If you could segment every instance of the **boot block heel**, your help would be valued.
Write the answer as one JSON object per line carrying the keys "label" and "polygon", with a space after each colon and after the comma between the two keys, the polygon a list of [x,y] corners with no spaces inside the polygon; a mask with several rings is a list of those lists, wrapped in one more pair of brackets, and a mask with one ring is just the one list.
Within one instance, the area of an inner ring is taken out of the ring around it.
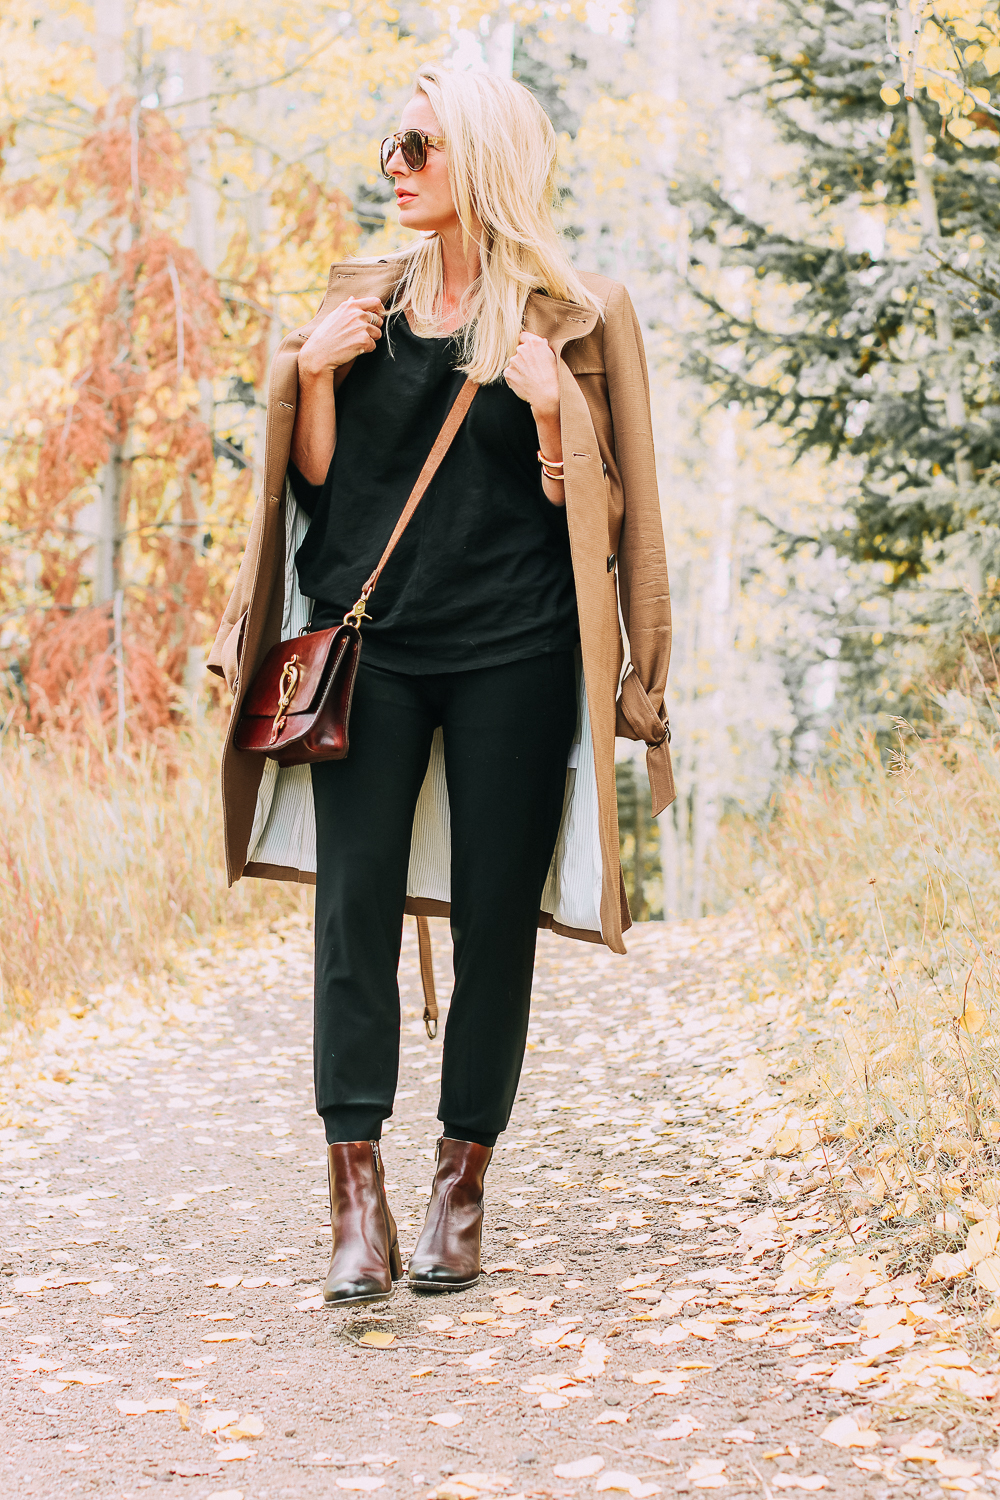
{"label": "boot block heel", "polygon": [[393,1281],[397,1281],[403,1278],[403,1267],[400,1249],[399,1250],[398,1241],[394,1241],[390,1249],[390,1270]]}

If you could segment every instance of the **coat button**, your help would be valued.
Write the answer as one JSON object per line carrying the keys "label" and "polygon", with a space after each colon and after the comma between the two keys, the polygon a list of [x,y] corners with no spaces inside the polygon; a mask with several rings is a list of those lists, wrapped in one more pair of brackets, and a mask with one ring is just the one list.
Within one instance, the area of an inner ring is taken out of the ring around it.
{"label": "coat button", "polygon": [[607,569],[608,573],[612,573],[614,570],[616,562],[616,553],[610,553],[607,559]]}

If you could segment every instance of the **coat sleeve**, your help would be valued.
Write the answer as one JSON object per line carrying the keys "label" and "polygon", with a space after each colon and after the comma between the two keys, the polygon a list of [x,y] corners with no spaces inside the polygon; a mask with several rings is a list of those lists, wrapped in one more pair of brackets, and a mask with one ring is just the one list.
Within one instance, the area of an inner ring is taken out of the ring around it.
{"label": "coat sleeve", "polygon": [[254,578],[259,558],[264,510],[262,500],[258,498],[253,515],[250,533],[232,593],[226,607],[214,642],[206,664],[208,670],[225,678],[231,691],[235,689],[239,649],[243,627],[253,591]]}
{"label": "coat sleeve", "polygon": [[624,494],[624,512],[618,550],[619,597],[630,655],[617,706],[616,734],[645,742],[654,815],[662,811],[675,797],[669,747],[669,723],[663,702],[672,641],[669,589],[653,447],[648,375],[639,323],[625,288],[618,285],[609,300],[606,313],[605,364],[618,467]]}

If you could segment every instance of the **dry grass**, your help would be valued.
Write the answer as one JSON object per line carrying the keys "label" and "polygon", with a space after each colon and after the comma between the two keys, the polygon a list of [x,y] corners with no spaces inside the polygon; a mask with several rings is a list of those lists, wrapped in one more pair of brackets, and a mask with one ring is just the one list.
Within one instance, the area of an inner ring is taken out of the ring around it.
{"label": "dry grass", "polygon": [[305,909],[311,898],[307,888],[262,881],[241,881],[229,892],[225,881],[218,771],[219,730],[211,724],[180,731],[168,755],[149,746],[120,761],[96,739],[87,750],[69,746],[60,750],[8,734],[0,751],[0,932],[0,1019],[32,1021],[42,1008],[69,1003],[97,985],[122,976],[156,973],[168,968],[175,952],[216,934]]}
{"label": "dry grass", "polygon": [[970,704],[959,715],[955,734],[924,742],[900,722],[896,748],[886,764],[873,740],[860,734],[841,740],[827,769],[789,785],[770,823],[730,826],[720,874],[731,896],[749,897],[765,938],[767,968],[747,977],[751,1007],[768,1012],[767,1070],[796,1102],[809,1132],[850,1143],[853,1179],[867,1205],[883,1205],[880,1218],[925,1264],[930,1253],[988,1241],[993,1231],[967,1241],[969,1221],[997,1222],[1000,1191],[1000,736],[984,727]]}

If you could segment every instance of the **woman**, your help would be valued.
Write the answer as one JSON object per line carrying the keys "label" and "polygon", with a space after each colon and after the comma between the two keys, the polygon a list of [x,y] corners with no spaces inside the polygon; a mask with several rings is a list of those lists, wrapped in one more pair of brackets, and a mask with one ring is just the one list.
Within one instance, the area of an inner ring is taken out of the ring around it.
{"label": "woman", "polygon": [[[645,740],[656,812],[673,797],[663,698],[669,651],[669,607],[645,368],[638,326],[623,287],[575,272],[551,222],[556,154],[553,128],[527,89],[486,75],[425,68],[381,159],[394,184],[401,223],[423,237],[390,260],[334,266],[321,312],[282,343],[271,373],[265,483],[244,561],[209,663],[234,688],[235,713],[265,651],[311,619],[314,629],[339,623],[378,558],[465,377],[479,384],[470,409],[379,584],[365,628],[346,760],[283,770],[227,745],[222,769],[230,879],[246,874],[316,880],[315,1079],[328,1147],[333,1251],[323,1297],[336,1304],[384,1300],[403,1272],[377,1144],[396,1089],[399,1040],[398,964],[403,912],[451,914],[456,978],[444,1041],[437,1166],[424,1228],[408,1266],[409,1284],[421,1292],[460,1290],[479,1278],[485,1169],[511,1113],[524,1053],[537,926],[622,947],[628,912],[621,880],[614,788],[614,732]],[[619,603],[631,662],[623,679]]]}

